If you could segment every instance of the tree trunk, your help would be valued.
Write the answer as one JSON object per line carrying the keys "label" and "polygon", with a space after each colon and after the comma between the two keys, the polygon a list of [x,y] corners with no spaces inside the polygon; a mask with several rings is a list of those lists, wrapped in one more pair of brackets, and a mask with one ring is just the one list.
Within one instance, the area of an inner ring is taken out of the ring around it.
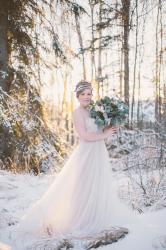
{"label": "tree trunk", "polygon": [[85,62],[85,58],[83,48],[83,41],[81,31],[79,17],[76,12],[74,16],[75,16],[75,18],[76,28],[78,36],[79,43],[82,56],[82,60],[83,72],[83,79],[86,79],[86,73]]}
{"label": "tree trunk", "polygon": [[120,82],[120,87],[119,88],[120,96],[122,99],[123,93],[123,51],[121,48],[120,53],[120,80],[119,78]]}
{"label": "tree trunk", "polygon": [[124,95],[126,104],[129,105],[129,29],[130,31],[129,27],[130,17],[129,18],[130,12],[130,0],[121,0],[122,2],[122,10],[123,28],[123,42],[124,60]]}
{"label": "tree trunk", "polygon": [[140,102],[141,88],[141,68],[139,64],[138,80],[138,96],[137,111],[137,124],[139,124],[140,116],[140,104],[141,100]]}
{"label": "tree trunk", "polygon": [[1,1],[0,14],[0,86],[4,91],[8,91],[9,90],[9,86],[6,79],[7,77],[6,73],[8,72],[9,56],[8,51],[8,38],[7,34],[8,30],[8,16],[7,5],[6,1]]}
{"label": "tree trunk", "polygon": [[159,0],[158,5],[157,15],[156,32],[156,62],[155,79],[155,89],[156,91],[155,96],[156,94],[155,99],[155,116],[156,120],[159,120],[159,97],[160,99],[159,92],[159,87],[160,83],[159,85],[160,80],[159,77],[160,77],[159,72],[159,45],[158,36],[159,24],[160,8],[160,0]]}
{"label": "tree trunk", "polygon": [[135,52],[134,67],[134,75],[133,79],[134,77],[133,84],[132,98],[131,109],[131,123],[133,120],[134,114],[135,98],[135,94],[136,80],[136,76],[137,64],[137,60],[138,44],[138,0],[136,0],[136,27],[135,42]]}
{"label": "tree trunk", "polygon": [[[100,96],[100,80],[102,80],[102,64],[101,60],[102,54],[101,42],[102,34],[102,30],[103,29],[99,28],[98,33],[99,42],[98,55],[98,78],[97,76],[98,80],[97,78],[98,86],[97,91],[98,99]],[[103,22],[102,21],[102,0],[100,0],[99,3],[99,23]],[[102,83],[103,85],[103,82]],[[102,87],[103,89],[103,86]]]}
{"label": "tree trunk", "polygon": [[[141,72],[142,66],[144,55],[144,50],[145,52],[144,45],[144,38],[146,22],[146,14],[143,18],[143,24],[142,29],[141,42],[142,46],[140,50],[139,48],[139,55],[138,72],[138,95],[137,112],[137,124],[141,124],[141,111],[140,113],[141,109]],[[143,4],[143,9],[147,8],[144,5]]]}
{"label": "tree trunk", "polygon": [[159,62],[159,120],[161,123],[162,109],[162,104],[161,89],[162,88],[161,85],[161,72],[163,64],[163,27],[162,12],[162,4],[161,0],[159,0],[160,17],[160,47]]}
{"label": "tree trunk", "polygon": [[[0,86],[2,89],[2,90],[7,92],[9,91],[8,74],[7,76],[8,70],[9,61],[8,44],[8,38],[7,34],[8,30],[8,16],[7,5],[7,1],[1,1],[0,12]],[[6,139],[8,138],[8,130],[3,130],[3,133],[1,133],[0,138],[0,151],[4,153],[2,154],[6,154],[8,150],[8,144]],[[0,93],[1,95],[1,90]]]}
{"label": "tree trunk", "polygon": [[94,41],[94,37],[95,39],[94,34],[94,4],[89,1],[89,3],[91,11],[91,37],[92,41],[91,46],[91,80],[95,79],[96,81],[96,67],[95,56]]}

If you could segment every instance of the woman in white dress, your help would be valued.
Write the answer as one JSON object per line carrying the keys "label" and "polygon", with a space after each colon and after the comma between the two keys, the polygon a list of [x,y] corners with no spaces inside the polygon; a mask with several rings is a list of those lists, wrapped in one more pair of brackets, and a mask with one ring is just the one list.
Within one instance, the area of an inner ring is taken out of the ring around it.
{"label": "woman in white dress", "polygon": [[84,236],[100,232],[101,231],[117,225],[121,226],[127,223],[128,221],[130,211],[118,198],[116,190],[114,187],[113,182],[114,182],[110,166],[109,157],[104,140],[116,133],[116,128],[114,127],[103,130],[99,129],[92,118],[89,115],[87,108],[90,103],[92,96],[92,88],[89,82],[81,82],[77,84],[75,92],[80,105],[73,113],[73,123],[80,139],[79,143],[64,166],[63,168],[42,198],[34,204],[23,218],[18,228],[20,232],[30,233],[34,235],[66,236]]}

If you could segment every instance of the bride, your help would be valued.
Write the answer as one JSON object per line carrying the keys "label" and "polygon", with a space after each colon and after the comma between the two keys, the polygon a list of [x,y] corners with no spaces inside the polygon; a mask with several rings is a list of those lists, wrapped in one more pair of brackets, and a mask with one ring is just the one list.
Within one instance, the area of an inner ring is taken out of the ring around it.
{"label": "bride", "polygon": [[18,231],[25,233],[30,233],[34,235],[64,236],[85,236],[94,234],[117,225],[121,226],[128,223],[130,216],[130,209],[125,206],[118,198],[116,189],[114,184],[115,182],[110,167],[109,158],[104,139],[109,137],[116,133],[116,128],[113,127],[103,130],[98,127],[90,116],[87,108],[90,103],[92,96],[92,89],[91,84],[85,81],[81,81],[76,86],[75,92],[80,105],[73,113],[73,123],[79,137],[79,143],[75,149],[59,174],[41,199],[36,202],[29,210],[27,214],[23,217],[18,227]]}

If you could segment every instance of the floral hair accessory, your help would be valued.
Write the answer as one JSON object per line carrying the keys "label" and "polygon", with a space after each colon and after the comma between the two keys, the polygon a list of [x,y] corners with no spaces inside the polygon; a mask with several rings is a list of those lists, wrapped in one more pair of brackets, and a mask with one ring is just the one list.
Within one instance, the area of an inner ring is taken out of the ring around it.
{"label": "floral hair accessory", "polygon": [[80,81],[76,86],[75,90],[73,91],[76,92],[76,93],[85,89],[88,88],[92,89],[91,83],[90,83],[86,81]]}

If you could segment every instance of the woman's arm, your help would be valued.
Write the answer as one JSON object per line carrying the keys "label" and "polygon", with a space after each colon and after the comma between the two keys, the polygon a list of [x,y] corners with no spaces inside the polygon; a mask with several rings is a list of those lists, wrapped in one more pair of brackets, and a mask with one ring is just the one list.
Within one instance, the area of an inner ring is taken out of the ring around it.
{"label": "woman's arm", "polygon": [[80,138],[81,138],[87,141],[97,141],[105,139],[111,135],[113,134],[115,129],[112,128],[107,130],[103,132],[87,132],[85,126],[85,122],[83,117],[79,110],[75,110],[73,113],[73,122],[76,130]]}

